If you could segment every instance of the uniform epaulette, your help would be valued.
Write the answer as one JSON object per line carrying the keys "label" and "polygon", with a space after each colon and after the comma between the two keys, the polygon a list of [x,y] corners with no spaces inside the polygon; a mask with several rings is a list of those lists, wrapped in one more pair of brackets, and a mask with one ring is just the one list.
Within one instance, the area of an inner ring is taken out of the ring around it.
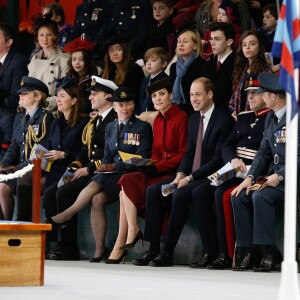
{"label": "uniform epaulette", "polygon": [[266,114],[270,111],[272,110],[269,108],[265,108],[263,109],[262,109],[258,111],[257,111],[254,113],[258,116],[262,116]]}
{"label": "uniform epaulette", "polygon": [[247,114],[252,113],[254,112],[250,110],[251,111],[243,111],[238,114],[238,116]]}

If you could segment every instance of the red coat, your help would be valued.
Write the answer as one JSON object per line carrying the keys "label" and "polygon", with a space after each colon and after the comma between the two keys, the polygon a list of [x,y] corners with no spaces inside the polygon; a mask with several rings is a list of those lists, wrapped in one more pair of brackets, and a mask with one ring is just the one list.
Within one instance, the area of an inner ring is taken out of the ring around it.
{"label": "red coat", "polygon": [[135,172],[126,174],[121,177],[118,183],[119,188],[122,186],[125,193],[137,208],[139,216],[144,216],[145,212],[145,197],[146,187],[152,184],[160,181],[176,173],[185,153],[187,147],[188,135],[188,131],[187,127],[188,121],[188,115],[184,112],[174,103],[171,108],[163,115],[160,112],[154,120],[153,129],[154,138],[153,142],[151,159],[156,160],[155,164],[158,174],[155,178],[147,177],[141,172]]}
{"label": "red coat", "polygon": [[166,173],[171,174],[175,173],[186,151],[188,137],[187,132],[187,126],[188,118],[187,114],[180,109],[175,103],[165,114],[164,117],[160,112],[154,120],[153,131],[154,138],[153,141],[151,159],[156,160],[155,166],[156,166],[158,173]]}

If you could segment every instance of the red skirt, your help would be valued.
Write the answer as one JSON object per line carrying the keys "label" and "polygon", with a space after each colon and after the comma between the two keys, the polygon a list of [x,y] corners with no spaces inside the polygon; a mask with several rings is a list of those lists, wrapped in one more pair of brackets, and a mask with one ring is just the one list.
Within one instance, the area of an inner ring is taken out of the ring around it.
{"label": "red skirt", "polygon": [[147,177],[144,173],[140,172],[134,172],[128,173],[123,175],[119,180],[117,184],[120,190],[123,187],[124,192],[131,201],[136,207],[139,216],[144,218],[146,211],[146,191],[147,187],[151,185],[161,181],[173,175],[169,174],[153,178]]}

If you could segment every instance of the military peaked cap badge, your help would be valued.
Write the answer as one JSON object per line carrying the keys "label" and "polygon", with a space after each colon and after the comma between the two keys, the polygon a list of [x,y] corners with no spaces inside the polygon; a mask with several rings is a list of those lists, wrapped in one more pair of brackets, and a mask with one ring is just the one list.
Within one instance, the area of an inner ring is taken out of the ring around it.
{"label": "military peaked cap badge", "polygon": [[93,88],[96,84],[96,80],[94,79],[92,79],[91,85]]}
{"label": "military peaked cap badge", "polygon": [[120,98],[124,99],[125,98],[127,97],[127,93],[123,91],[123,92],[120,93]]}

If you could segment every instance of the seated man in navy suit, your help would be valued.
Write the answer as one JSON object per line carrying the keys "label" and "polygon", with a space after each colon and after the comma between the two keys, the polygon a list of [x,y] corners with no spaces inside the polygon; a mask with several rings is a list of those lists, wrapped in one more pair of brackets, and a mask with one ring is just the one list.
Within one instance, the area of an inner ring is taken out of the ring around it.
{"label": "seated man in navy suit", "polygon": [[0,23],[0,97],[2,97],[4,107],[10,111],[16,114],[16,110],[19,104],[19,97],[16,92],[20,88],[20,84],[22,77],[28,75],[27,63],[28,65],[28,59],[16,50],[13,44],[14,42],[14,33],[12,27],[9,25],[4,23]]}
{"label": "seated man in navy suit", "polygon": [[[210,186],[210,182],[207,177],[219,169],[223,164],[221,153],[221,147],[226,138],[230,133],[235,122],[229,114],[229,113],[215,106],[213,100],[213,82],[207,78],[201,77],[192,82],[190,92],[191,104],[196,112],[190,116],[188,127],[188,148],[175,177],[169,178],[157,184],[151,185],[147,191],[147,197],[145,233],[145,240],[150,241],[150,248],[142,258],[132,262],[136,265],[148,265],[160,267],[173,265],[173,253],[188,215],[189,204],[193,200],[195,211],[198,216],[197,203],[200,195],[199,190],[203,185]],[[160,245],[161,235],[164,213],[164,203],[172,201],[172,207],[165,235],[163,239],[164,249],[160,253]],[[171,195],[164,197],[161,192],[161,185],[172,182],[177,185],[177,190]]]}

